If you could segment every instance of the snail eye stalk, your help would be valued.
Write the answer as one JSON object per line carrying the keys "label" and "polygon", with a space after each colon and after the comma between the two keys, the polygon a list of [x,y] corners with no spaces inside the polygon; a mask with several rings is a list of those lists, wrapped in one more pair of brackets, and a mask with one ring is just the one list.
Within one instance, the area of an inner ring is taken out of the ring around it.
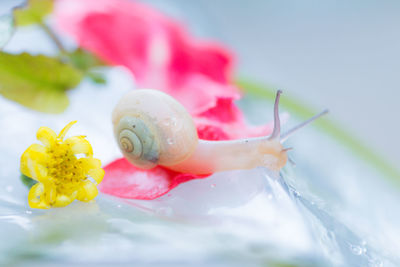
{"label": "snail eye stalk", "polygon": [[280,136],[280,139],[282,143],[288,139],[289,137],[300,129],[304,127],[322,116],[330,112],[329,111],[327,108],[326,110],[324,110],[318,114],[301,123],[284,133]]}
{"label": "snail eye stalk", "polygon": [[279,111],[279,107],[280,95],[282,94],[282,90],[278,90],[276,96],[274,106],[274,126],[273,131],[269,139],[270,140],[277,138],[279,138],[280,134],[280,122]]}

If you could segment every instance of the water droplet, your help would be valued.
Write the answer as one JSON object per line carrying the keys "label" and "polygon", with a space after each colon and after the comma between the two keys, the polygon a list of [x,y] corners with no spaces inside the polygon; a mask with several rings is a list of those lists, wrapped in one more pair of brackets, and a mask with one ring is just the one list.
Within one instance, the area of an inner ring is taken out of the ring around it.
{"label": "water droplet", "polygon": [[167,138],[167,143],[170,145],[174,144],[174,140],[171,138]]}
{"label": "water droplet", "polygon": [[359,247],[361,246],[350,245],[351,250],[353,254],[358,255],[364,254],[363,253],[363,248]]}
{"label": "water droplet", "polygon": [[371,266],[376,267],[382,267],[384,266],[383,262],[379,259],[373,258],[374,259],[370,260]]}
{"label": "water droplet", "polygon": [[117,206],[117,208],[121,208],[122,207],[119,203]]}
{"label": "water droplet", "polygon": [[268,194],[267,197],[270,201],[273,197],[273,195],[272,194]]}
{"label": "water droplet", "polygon": [[293,194],[295,197],[299,197],[302,195],[296,190],[295,191],[294,189]]}
{"label": "water droplet", "polygon": [[171,125],[173,126],[177,126],[178,121],[176,117],[172,117],[171,120]]}
{"label": "water droplet", "polygon": [[28,210],[26,210],[25,213],[28,214],[32,214],[32,211]]}
{"label": "water droplet", "polygon": [[163,124],[166,126],[176,127],[178,125],[178,121],[177,118],[173,117],[169,118],[167,118],[163,120]]}
{"label": "water droplet", "polygon": [[211,184],[210,186],[211,188],[215,188],[216,186],[216,184]]}
{"label": "water droplet", "polygon": [[9,185],[7,186],[5,187],[7,188],[5,188],[7,192],[12,192],[14,188],[12,187],[14,186]]}
{"label": "water droplet", "polygon": [[362,248],[362,253],[365,254],[367,252],[367,248],[365,247]]}

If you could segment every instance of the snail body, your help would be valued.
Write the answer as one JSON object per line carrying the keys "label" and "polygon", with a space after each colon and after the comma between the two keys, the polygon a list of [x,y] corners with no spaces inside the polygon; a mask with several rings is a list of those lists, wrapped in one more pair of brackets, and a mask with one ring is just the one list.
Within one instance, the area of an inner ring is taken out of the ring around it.
{"label": "snail body", "polygon": [[291,133],[325,113],[326,111],[312,118],[284,135],[280,135],[280,124],[278,108],[281,91],[277,92],[274,108],[274,130],[270,136],[223,141],[215,141],[199,140],[195,125],[191,116],[181,104],[170,96],[160,91],[148,89],[132,90],[124,95],[113,111],[112,118],[115,137],[124,156],[134,165],[140,168],[148,169],[160,165],[175,171],[196,174],[208,174],[220,171],[239,169],[249,169],[261,166],[274,170],[279,170],[286,164],[288,157],[285,149],[281,143]]}

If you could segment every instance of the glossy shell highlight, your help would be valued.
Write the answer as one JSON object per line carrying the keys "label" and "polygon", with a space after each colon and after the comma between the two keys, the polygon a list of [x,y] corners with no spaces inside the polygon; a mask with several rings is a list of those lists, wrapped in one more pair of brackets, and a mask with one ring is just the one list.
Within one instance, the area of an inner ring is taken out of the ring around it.
{"label": "glossy shell highlight", "polygon": [[196,148],[198,143],[198,139],[197,132],[192,117],[180,103],[170,96],[159,91],[148,89],[132,90],[123,96],[115,108],[112,115],[112,120],[114,128],[114,134],[121,150],[125,157],[134,165],[138,167],[147,169],[158,165],[171,166],[179,163],[190,157]]}

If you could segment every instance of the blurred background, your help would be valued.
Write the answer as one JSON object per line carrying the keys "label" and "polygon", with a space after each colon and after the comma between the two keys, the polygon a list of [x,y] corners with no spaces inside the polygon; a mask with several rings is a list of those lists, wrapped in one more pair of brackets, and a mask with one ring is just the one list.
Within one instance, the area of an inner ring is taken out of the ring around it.
{"label": "blurred background", "polygon": [[320,110],[330,108],[330,116],[366,144],[374,148],[394,165],[398,165],[400,158],[398,138],[400,134],[400,128],[397,122],[400,111],[399,99],[400,95],[400,2],[392,0],[375,1],[371,0],[362,1],[357,0],[347,1],[335,0],[315,1],[311,0],[297,1],[262,0],[258,1],[223,0],[217,1],[202,0],[194,1],[174,0],[160,1],[147,1],[157,6],[188,23],[188,28],[198,35],[220,40],[231,48],[237,55],[238,75],[268,84],[280,88],[305,104]]}
{"label": "blurred background", "polygon": [[[399,146],[397,141],[400,131],[397,121],[400,108],[398,104],[400,83],[399,75],[400,61],[400,2],[392,0],[340,1],[336,0],[316,1],[307,0],[301,1],[290,0],[286,1],[251,1],[229,0],[212,1],[206,0],[191,1],[179,0],[153,0],[145,1],[178,18],[187,24],[187,28],[197,36],[219,40],[228,46],[237,56],[237,76],[261,82],[279,88],[305,104],[318,110],[329,108],[331,112],[329,116],[340,123],[342,127],[351,132],[364,143],[372,147],[395,166],[400,160]],[[0,4],[0,12],[4,12],[13,6],[24,2],[20,0],[2,0]],[[42,41],[29,40],[31,47],[42,47]],[[10,44],[11,50],[19,50]],[[18,40],[14,40],[13,44],[19,44]]]}

